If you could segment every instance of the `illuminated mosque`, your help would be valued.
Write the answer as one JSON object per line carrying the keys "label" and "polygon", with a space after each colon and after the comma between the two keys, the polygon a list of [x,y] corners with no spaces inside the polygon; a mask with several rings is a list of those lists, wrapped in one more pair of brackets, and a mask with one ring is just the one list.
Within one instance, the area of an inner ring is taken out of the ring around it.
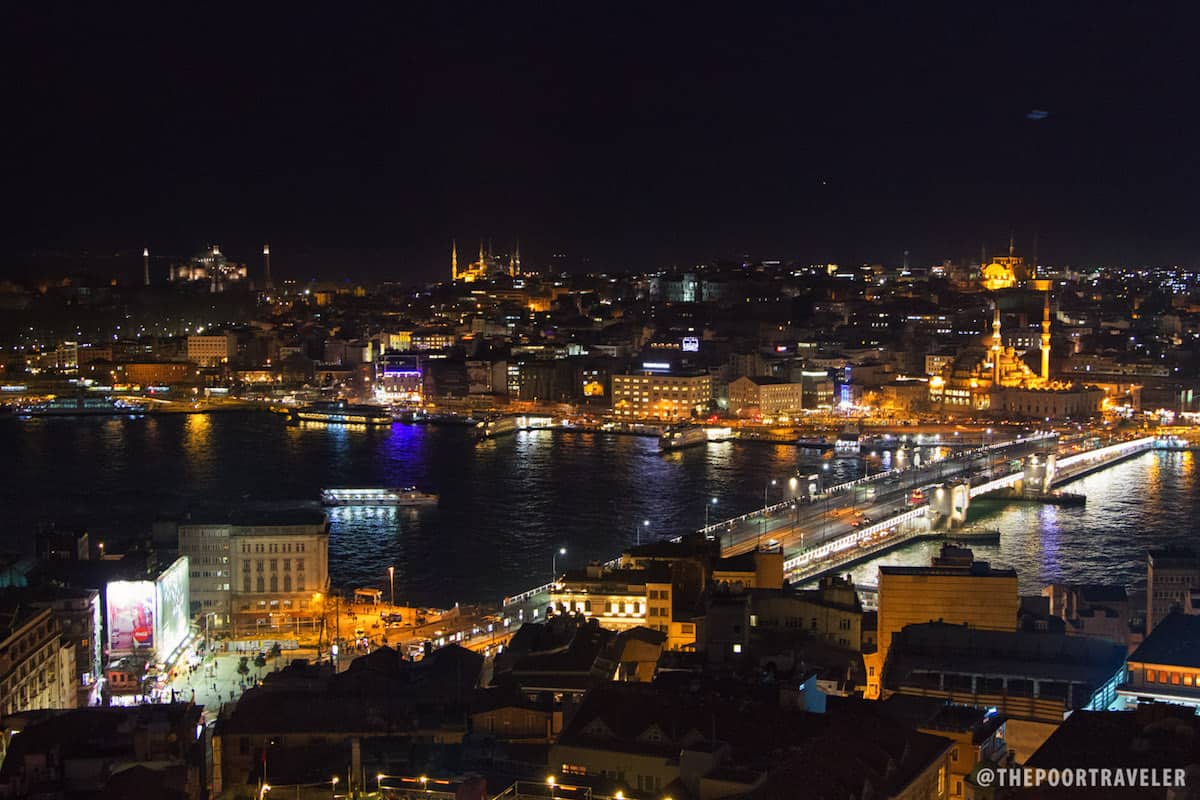
{"label": "illuminated mosque", "polygon": [[503,259],[491,252],[490,243],[486,252],[481,240],[477,260],[460,269],[458,262],[456,242],[452,242],[451,261],[452,281],[473,282],[486,281],[499,276],[516,277],[522,275],[519,242],[510,256],[506,267]]}
{"label": "illuminated mosque", "polygon": [[931,400],[950,406],[959,406],[965,409],[984,410],[996,407],[991,396],[995,390],[1003,388],[1045,389],[1061,387],[1051,381],[1049,375],[1050,340],[1050,317],[1049,292],[1045,294],[1040,342],[1040,371],[1029,365],[1013,346],[1004,346],[1001,328],[1001,315],[999,306],[994,304],[994,314],[991,334],[983,336],[979,342],[965,348],[941,374],[930,379]]}
{"label": "illuminated mosque", "polygon": [[989,291],[996,291],[1015,287],[1019,283],[1031,278],[1030,269],[1026,267],[1023,257],[1014,256],[1014,240],[1010,234],[1008,257],[996,257],[992,262],[982,266],[980,276],[983,288]]}

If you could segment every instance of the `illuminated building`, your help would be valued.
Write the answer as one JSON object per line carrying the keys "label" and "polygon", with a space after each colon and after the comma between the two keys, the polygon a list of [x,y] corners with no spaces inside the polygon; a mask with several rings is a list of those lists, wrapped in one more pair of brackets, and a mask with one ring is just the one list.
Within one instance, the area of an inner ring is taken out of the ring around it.
{"label": "illuminated building", "polygon": [[384,355],[376,364],[376,397],[382,401],[387,402],[415,404],[423,401],[423,372],[420,358],[414,355],[402,355],[390,353]]}
{"label": "illuminated building", "polygon": [[232,512],[190,515],[178,524],[179,552],[191,558],[191,614],[215,627],[241,622],[238,629],[253,633],[261,629],[260,618],[271,631],[289,621],[310,622],[319,608],[312,595],[326,591],[328,579],[328,521],[324,512],[299,508],[236,510]]}
{"label": "illuminated building", "polygon": [[1135,703],[1160,703],[1181,704],[1200,710],[1200,616],[1175,611],[1160,619],[1146,638],[1128,658],[1126,682],[1118,689],[1118,694]]}
{"label": "illuminated building", "polygon": [[628,419],[678,420],[705,414],[712,400],[712,377],[706,373],[668,374],[671,368],[667,362],[644,362],[642,374],[612,375],[612,410],[617,417]]}
{"label": "illuminated building", "polygon": [[883,566],[879,568],[878,599],[877,651],[863,656],[868,675],[866,697],[878,700],[881,696],[881,678],[893,635],[908,625],[933,621],[941,621],[994,630],[1016,630],[1019,605],[1017,573],[1010,569],[993,569],[985,562],[976,562],[970,549],[946,546],[931,567]]}
{"label": "illuminated building", "polygon": [[5,716],[28,710],[74,708],[77,701],[75,685],[75,651],[71,643],[62,641],[59,624],[50,607],[34,608],[28,604],[10,599],[0,610],[0,708]]}
{"label": "illuminated building", "polygon": [[231,285],[247,279],[247,269],[245,265],[229,261],[216,244],[184,263],[172,265],[169,269],[168,277],[171,282],[180,283],[195,283],[208,282],[210,292],[219,292],[231,288]]}
{"label": "illuminated building", "polygon": [[522,274],[519,242],[509,258],[506,266],[501,258],[490,252],[485,252],[484,244],[481,240],[477,260],[460,269],[458,263],[456,242],[452,242],[451,263],[451,271],[452,281],[470,283],[486,281],[499,276],[516,277]]}
{"label": "illuminated building", "polygon": [[235,334],[231,333],[192,335],[187,336],[187,356],[188,360],[203,367],[215,367],[229,362],[237,352],[237,339]]}
{"label": "illuminated building", "polygon": [[928,365],[941,369],[929,379],[929,399],[946,410],[989,411],[1034,418],[1085,417],[1100,413],[1105,393],[1098,388],[1049,380],[1050,337],[1050,310],[1048,293],[1044,299],[1040,341],[1040,371],[1034,369],[1014,347],[1004,345],[999,305],[994,307],[991,333],[979,343],[966,348],[947,365],[940,359]]}
{"label": "illuminated building", "polygon": [[984,288],[989,291],[996,291],[1015,287],[1018,283],[1027,280],[1030,276],[1022,258],[1014,255],[1014,242],[1010,236],[1008,257],[996,257],[992,262],[981,266],[981,281]]}
{"label": "illuminated building", "polygon": [[194,382],[197,377],[197,369],[193,363],[185,361],[147,361],[145,362],[127,362],[114,365],[113,370],[116,374],[116,382],[144,386],[158,386]]}
{"label": "illuminated building", "polygon": [[730,411],[741,416],[756,414],[765,417],[772,417],[800,412],[804,407],[804,385],[800,383],[792,383],[779,378],[743,376],[729,383],[729,405]]}
{"label": "illuminated building", "polygon": [[597,620],[602,627],[619,631],[641,626],[667,634],[668,649],[677,650],[692,646],[695,640],[695,624],[690,622],[674,622],[672,608],[672,573],[669,564],[652,563],[643,568],[607,569],[597,564],[563,574],[551,589],[548,614],[573,614]]}

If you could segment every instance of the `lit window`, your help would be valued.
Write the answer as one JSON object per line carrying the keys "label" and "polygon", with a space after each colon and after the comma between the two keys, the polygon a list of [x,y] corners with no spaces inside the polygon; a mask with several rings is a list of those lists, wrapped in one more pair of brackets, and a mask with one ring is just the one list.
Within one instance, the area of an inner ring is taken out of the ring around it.
{"label": "lit window", "polygon": [[742,647],[741,643],[734,643],[732,646],[732,652],[735,654],[740,654],[742,651]]}

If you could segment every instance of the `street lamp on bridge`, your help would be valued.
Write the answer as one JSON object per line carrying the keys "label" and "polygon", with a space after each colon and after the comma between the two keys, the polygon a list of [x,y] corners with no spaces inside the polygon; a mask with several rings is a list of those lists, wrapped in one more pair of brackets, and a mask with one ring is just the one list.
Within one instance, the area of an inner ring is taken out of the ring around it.
{"label": "street lamp on bridge", "polygon": [[557,570],[556,561],[558,556],[561,555],[565,556],[568,550],[564,547],[561,547],[556,550],[552,556],[552,582],[557,580]]}
{"label": "street lamp on bridge", "polygon": [[705,505],[705,530],[710,526],[710,507],[717,506],[718,500],[716,497],[711,497]]}

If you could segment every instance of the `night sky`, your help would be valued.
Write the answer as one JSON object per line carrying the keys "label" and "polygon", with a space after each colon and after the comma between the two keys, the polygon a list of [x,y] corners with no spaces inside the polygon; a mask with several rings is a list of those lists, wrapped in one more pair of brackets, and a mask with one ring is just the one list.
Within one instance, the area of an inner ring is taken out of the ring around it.
{"label": "night sky", "polygon": [[256,263],[262,240],[270,240],[277,275],[427,279],[444,276],[451,237],[468,254],[487,236],[503,251],[519,236],[526,263],[537,268],[559,251],[573,269],[642,269],[736,257],[899,262],[908,248],[915,263],[977,257],[983,242],[994,252],[1006,246],[1010,228],[1027,255],[1037,230],[1041,260],[1048,263],[1200,263],[1200,86],[1194,13],[1146,4],[894,3],[793,3],[755,12],[727,2],[710,11],[686,5],[393,3],[352,14],[341,4],[154,7],[25,3],[7,9],[5,55],[8,220],[0,247],[0,273],[24,278],[72,266],[138,272],[143,241],[160,257],[183,256],[212,241],[233,257]]}

